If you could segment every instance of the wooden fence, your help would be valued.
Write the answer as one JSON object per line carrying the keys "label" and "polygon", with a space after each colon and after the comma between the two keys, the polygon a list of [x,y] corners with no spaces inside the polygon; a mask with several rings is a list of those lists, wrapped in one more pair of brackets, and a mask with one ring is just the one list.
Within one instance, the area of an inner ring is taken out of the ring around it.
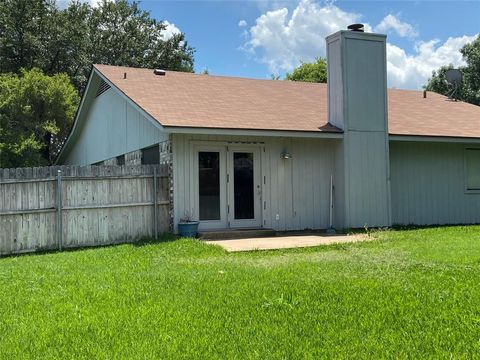
{"label": "wooden fence", "polygon": [[168,168],[164,166],[142,165],[140,166],[61,166],[34,168],[0,169],[0,255],[78,247],[104,245],[122,242],[131,242],[145,236],[156,237],[158,233],[168,232],[170,228],[170,210]]}

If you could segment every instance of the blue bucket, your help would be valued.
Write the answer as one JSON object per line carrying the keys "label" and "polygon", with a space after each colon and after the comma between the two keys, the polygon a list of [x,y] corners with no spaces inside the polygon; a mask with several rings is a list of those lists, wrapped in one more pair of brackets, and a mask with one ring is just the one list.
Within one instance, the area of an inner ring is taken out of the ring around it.
{"label": "blue bucket", "polygon": [[180,236],[193,238],[197,236],[198,232],[198,228],[199,222],[197,221],[191,221],[193,222],[178,223],[178,231]]}

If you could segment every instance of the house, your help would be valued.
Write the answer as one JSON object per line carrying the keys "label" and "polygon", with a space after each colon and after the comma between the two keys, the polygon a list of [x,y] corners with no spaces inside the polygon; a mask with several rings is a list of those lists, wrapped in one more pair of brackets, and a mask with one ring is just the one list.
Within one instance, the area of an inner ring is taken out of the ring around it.
{"label": "house", "polygon": [[[320,84],[236,78],[101,65],[94,66],[72,130],[58,159],[59,164],[120,164],[167,163],[171,165],[171,181],[173,188],[173,225],[186,213],[200,221],[200,229],[267,228],[278,230],[324,229],[329,227],[330,211],[335,228],[380,227],[396,224],[455,224],[480,222],[480,108],[433,93],[386,88],[386,39],[384,35],[352,31],[340,31],[327,38],[328,84]],[[330,205],[331,178],[333,181],[333,210]]]}

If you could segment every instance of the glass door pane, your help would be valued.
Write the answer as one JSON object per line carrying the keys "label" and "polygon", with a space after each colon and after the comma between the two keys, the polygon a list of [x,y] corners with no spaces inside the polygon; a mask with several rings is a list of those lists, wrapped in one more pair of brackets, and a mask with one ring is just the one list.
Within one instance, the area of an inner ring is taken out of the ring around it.
{"label": "glass door pane", "polygon": [[198,152],[199,184],[199,220],[220,220],[220,152]]}
{"label": "glass door pane", "polygon": [[234,219],[255,219],[254,202],[254,157],[252,152],[236,152],[233,154],[234,186]]}

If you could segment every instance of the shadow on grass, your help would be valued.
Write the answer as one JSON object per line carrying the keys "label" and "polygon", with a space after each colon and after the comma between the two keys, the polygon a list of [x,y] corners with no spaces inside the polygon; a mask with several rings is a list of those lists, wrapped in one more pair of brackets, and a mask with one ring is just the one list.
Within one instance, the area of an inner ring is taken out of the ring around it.
{"label": "shadow on grass", "polygon": [[126,242],[123,244],[129,244],[135,247],[140,247],[148,245],[152,245],[156,244],[163,243],[173,242],[179,239],[180,239],[180,237],[167,233],[159,235],[157,239],[156,239],[152,237],[147,237],[147,236],[139,238],[140,239],[130,242]]}
{"label": "shadow on grass", "polygon": [[476,223],[472,223],[468,224],[443,224],[421,225],[411,224],[405,225],[397,224],[393,224],[391,228],[388,228],[392,231],[412,231],[425,229],[440,228],[461,227],[475,226],[479,226],[480,224]]}
{"label": "shadow on grass", "polygon": [[[25,256],[34,256],[48,254],[65,253],[90,249],[108,248],[121,245],[130,245],[134,247],[140,247],[164,243],[172,243],[183,238],[169,233],[159,234],[157,239],[150,237],[142,237],[137,240],[131,241],[119,241],[106,244],[96,245],[89,245],[74,247],[65,247],[61,250],[52,248],[48,249],[40,249],[29,251],[0,255],[0,259],[7,258]],[[343,234],[347,235],[354,234],[364,234],[371,235],[392,231],[414,231],[426,229],[456,227],[458,228],[472,226],[480,226],[478,223],[473,223],[469,224],[451,224],[421,225],[411,224],[405,225],[395,224],[391,227],[379,228],[347,228],[337,229],[337,234]],[[249,253],[259,253],[264,254],[269,253],[275,253],[304,251],[333,250],[339,250],[344,251],[348,249],[351,244],[367,244],[370,242],[359,242],[361,243],[343,244],[336,244],[322,245],[305,248],[277,249],[263,250],[257,250],[249,251]],[[324,233],[324,231],[313,231],[308,230],[303,232],[285,232],[284,235],[298,235],[308,233]],[[225,253],[232,255],[237,253],[229,253],[225,251]],[[241,254],[246,252],[238,252]]]}
{"label": "shadow on grass", "polygon": [[43,248],[30,251],[20,252],[0,255],[0,259],[4,258],[33,256],[49,254],[66,253],[80,251],[90,249],[97,249],[108,248],[123,245],[130,245],[136,247],[140,247],[157,244],[164,243],[168,243],[173,242],[181,238],[168,233],[167,233],[165,234],[161,234],[157,239],[150,237],[142,237],[136,240],[130,241],[119,241],[105,244],[93,245],[89,245],[70,247],[63,247],[61,251],[57,248]]}
{"label": "shadow on grass", "polygon": [[480,223],[471,223],[469,224],[435,224],[429,225],[409,224],[405,225],[399,224],[394,224],[390,227],[369,227],[365,226],[364,228],[342,228],[336,229],[337,234],[351,235],[356,234],[367,234],[367,235],[376,233],[392,231],[413,231],[425,229],[440,228],[461,227],[476,226],[480,226]]}

